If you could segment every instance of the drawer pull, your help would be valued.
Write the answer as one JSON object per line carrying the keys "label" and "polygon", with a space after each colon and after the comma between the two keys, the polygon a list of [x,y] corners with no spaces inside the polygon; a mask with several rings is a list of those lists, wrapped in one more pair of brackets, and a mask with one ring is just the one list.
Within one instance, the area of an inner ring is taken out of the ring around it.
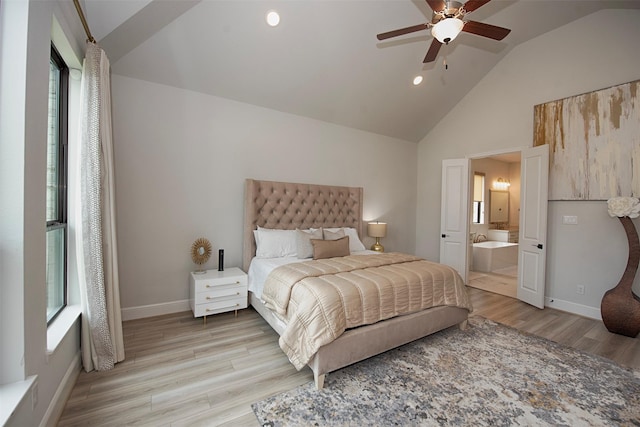
{"label": "drawer pull", "polygon": [[[215,300],[220,298],[222,297],[216,297],[206,296],[205,299],[208,300]],[[236,296],[239,296],[240,294],[240,292],[236,292]]]}
{"label": "drawer pull", "polygon": [[[224,284],[216,285],[212,285],[208,284],[204,286],[207,288],[217,287],[220,286],[224,286]],[[241,282],[239,280],[234,283],[235,284],[240,284]]]}
{"label": "drawer pull", "polygon": [[[211,312],[216,310],[217,309],[212,309],[206,308],[205,311],[207,312]],[[236,303],[235,306],[236,307],[240,306],[240,304],[238,303]]]}

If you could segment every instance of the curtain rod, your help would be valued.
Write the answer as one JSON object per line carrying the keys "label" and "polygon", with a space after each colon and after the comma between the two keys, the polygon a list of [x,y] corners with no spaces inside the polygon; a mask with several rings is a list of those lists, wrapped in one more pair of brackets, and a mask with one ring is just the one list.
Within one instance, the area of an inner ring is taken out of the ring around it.
{"label": "curtain rod", "polygon": [[87,22],[85,16],[79,3],[79,0],[73,0],[76,9],[83,26],[89,42],[94,43],[95,45],[96,41],[92,35]]}

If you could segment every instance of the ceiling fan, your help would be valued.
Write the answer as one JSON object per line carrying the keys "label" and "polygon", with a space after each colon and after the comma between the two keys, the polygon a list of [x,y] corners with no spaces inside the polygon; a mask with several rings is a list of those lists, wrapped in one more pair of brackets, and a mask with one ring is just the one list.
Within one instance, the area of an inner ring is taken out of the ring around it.
{"label": "ceiling fan", "polygon": [[431,0],[426,0],[433,11],[431,22],[382,33],[377,35],[378,40],[383,40],[430,28],[434,38],[422,63],[431,62],[435,60],[442,45],[453,41],[461,31],[467,32],[496,40],[502,40],[510,33],[510,29],[505,28],[475,21],[463,21],[464,16],[487,3],[491,0],[469,0],[463,4],[457,1]]}

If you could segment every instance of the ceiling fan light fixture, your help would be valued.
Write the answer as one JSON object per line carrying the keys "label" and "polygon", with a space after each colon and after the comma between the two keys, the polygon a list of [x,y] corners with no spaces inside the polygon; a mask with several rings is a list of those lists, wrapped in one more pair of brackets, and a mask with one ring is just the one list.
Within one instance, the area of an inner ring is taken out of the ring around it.
{"label": "ceiling fan light fixture", "polygon": [[447,44],[455,39],[462,30],[464,23],[461,19],[457,18],[445,18],[434,25],[431,31],[433,36],[441,43]]}

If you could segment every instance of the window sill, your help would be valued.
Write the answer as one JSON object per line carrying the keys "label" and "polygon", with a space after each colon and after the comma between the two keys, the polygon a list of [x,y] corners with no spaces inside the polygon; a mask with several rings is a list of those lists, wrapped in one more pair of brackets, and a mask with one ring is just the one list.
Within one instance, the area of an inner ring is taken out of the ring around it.
{"label": "window sill", "polygon": [[53,354],[60,343],[81,314],[81,309],[80,305],[72,305],[64,308],[63,310],[47,328],[47,355]]}
{"label": "window sill", "polygon": [[0,406],[0,425],[4,426],[24,399],[29,393],[33,385],[36,382],[37,376],[33,376],[29,377],[23,381],[0,385],[0,401],[3,403]]}

